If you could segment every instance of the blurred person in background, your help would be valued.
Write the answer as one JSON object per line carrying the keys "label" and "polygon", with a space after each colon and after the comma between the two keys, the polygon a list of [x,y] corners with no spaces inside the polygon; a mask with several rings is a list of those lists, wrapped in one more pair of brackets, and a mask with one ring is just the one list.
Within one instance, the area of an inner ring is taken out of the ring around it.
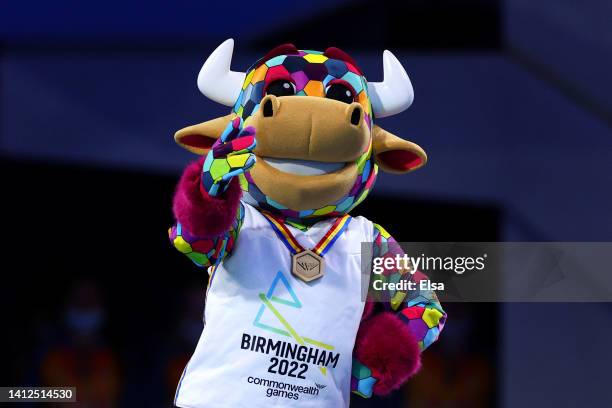
{"label": "blurred person in background", "polygon": [[165,375],[167,395],[167,400],[170,404],[173,401],[176,388],[179,383],[182,373],[193,353],[193,350],[197,343],[203,329],[204,289],[199,285],[195,284],[184,290],[181,316],[178,321],[178,325],[177,329],[173,331],[174,337],[169,340],[170,346],[167,359],[165,366]]}
{"label": "blurred person in background", "polygon": [[475,317],[479,314],[478,309],[474,304],[452,303],[453,324],[446,328],[446,341],[436,344],[429,353],[423,354],[423,367],[420,373],[416,376],[403,388],[405,396],[405,407],[416,408],[485,408],[495,405],[493,392],[495,384],[495,374],[488,350],[493,346],[485,343],[491,339],[480,335],[478,328],[474,324]]}
{"label": "blurred person in background", "polygon": [[[41,386],[67,386],[76,387],[77,401],[83,406],[95,408],[101,408],[117,406],[119,393],[119,374],[118,359],[115,354],[105,343],[101,330],[105,322],[106,310],[97,284],[91,281],[81,281],[76,283],[68,296],[63,317],[64,332],[59,343],[49,349],[42,359],[40,370]],[[69,402],[65,406],[72,406]]]}

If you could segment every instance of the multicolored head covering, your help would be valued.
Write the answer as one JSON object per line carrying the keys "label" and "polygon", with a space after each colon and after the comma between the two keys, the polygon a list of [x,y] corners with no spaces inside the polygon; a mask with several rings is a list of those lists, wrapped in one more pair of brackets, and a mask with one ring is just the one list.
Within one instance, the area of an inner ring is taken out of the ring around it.
{"label": "multicolored head covering", "polygon": [[[285,46],[287,53],[261,58],[246,71],[246,76],[239,95],[232,110],[245,121],[257,112],[260,107],[259,103],[263,97],[266,85],[281,78],[291,78],[295,86],[296,96],[304,96],[325,97],[325,89],[330,83],[341,82],[354,90],[355,100],[363,107],[365,124],[371,130],[373,122],[372,108],[368,93],[368,84],[366,78],[349,56],[337,49],[328,49],[325,56],[322,51],[304,50],[292,51],[290,46]],[[372,157],[371,142],[356,162],[358,169],[358,175],[352,188],[346,196],[335,202],[331,202],[322,207],[299,211],[287,208],[262,193],[248,173],[240,178],[245,200],[251,204],[289,219],[298,220],[311,219],[315,220],[324,217],[334,217],[347,213],[365,199],[375,182],[378,168]],[[333,58],[335,55],[342,59]]]}
{"label": "multicolored head covering", "polygon": [[[355,161],[357,172],[354,183],[346,178],[344,188],[351,187],[346,195],[316,208],[298,210],[286,207],[262,192],[253,179],[254,170],[239,176],[245,199],[252,204],[290,220],[303,221],[346,214],[366,197],[375,182],[379,164],[384,170],[399,173],[404,173],[420,167],[426,162],[426,154],[418,145],[395,136],[374,125],[374,118],[394,115],[408,108],[412,102],[414,94],[410,80],[401,64],[388,49],[383,52],[384,81],[378,82],[368,82],[358,66],[351,57],[338,48],[332,47],[324,51],[300,50],[290,44],[278,46],[256,62],[244,73],[230,70],[234,44],[232,39],[227,39],[209,56],[198,75],[198,87],[203,94],[216,102],[232,107],[232,114],[237,115],[245,126],[258,121],[261,116],[267,117],[268,104],[272,99],[266,97],[267,87],[281,84],[285,88],[270,94],[276,96],[311,97],[309,102],[318,97],[336,99],[353,107],[349,114],[351,124],[361,127],[367,139],[362,139],[357,150],[364,149]],[[190,145],[189,134],[193,129],[185,128],[177,142],[195,153],[205,151],[206,145]],[[213,129],[228,118],[221,118],[199,125]],[[353,123],[354,112],[359,112],[360,125]],[[295,88],[289,93],[283,93],[287,85]],[[350,98],[345,99],[339,89],[343,89]],[[263,102],[262,115],[255,115]],[[376,148],[376,156],[371,152]]]}

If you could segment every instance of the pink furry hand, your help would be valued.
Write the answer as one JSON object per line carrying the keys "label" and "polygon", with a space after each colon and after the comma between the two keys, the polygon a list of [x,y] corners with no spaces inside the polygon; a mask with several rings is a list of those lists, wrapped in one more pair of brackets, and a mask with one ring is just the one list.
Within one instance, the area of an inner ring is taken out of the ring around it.
{"label": "pink furry hand", "polygon": [[376,395],[385,395],[398,388],[420,369],[420,352],[417,341],[406,325],[394,314],[390,312],[384,312],[373,316],[362,323],[357,336],[354,356],[372,371],[372,376],[377,380],[373,390]]}
{"label": "pink furry hand", "polygon": [[215,237],[223,234],[230,229],[236,216],[242,192],[237,179],[232,179],[226,191],[218,197],[212,197],[202,188],[201,177],[202,158],[198,161],[192,163],[186,167],[177,186],[173,201],[173,211],[176,219],[188,231],[195,236],[202,237]]}

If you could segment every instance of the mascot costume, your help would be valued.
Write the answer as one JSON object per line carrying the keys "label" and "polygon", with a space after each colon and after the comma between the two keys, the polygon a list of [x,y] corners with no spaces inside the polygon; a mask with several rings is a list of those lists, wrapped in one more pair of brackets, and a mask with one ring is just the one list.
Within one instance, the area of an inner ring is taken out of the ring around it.
{"label": "mascot costume", "polygon": [[[231,38],[220,45],[204,63],[197,80],[201,93],[217,102],[234,108],[229,115],[184,128],[175,134],[177,144],[203,157],[186,168],[178,184],[172,206],[177,223],[168,231],[172,245],[209,273],[203,333],[178,385],[174,404],[180,407],[266,407],[270,406],[323,407],[348,406],[351,392],[364,397],[389,394],[420,369],[420,353],[437,339],[446,317],[433,291],[391,293],[388,302],[365,302],[361,269],[361,244],[370,243],[374,257],[394,256],[397,244],[384,228],[362,217],[350,217],[349,212],[365,199],[374,184],[379,169],[400,175],[425,165],[427,155],[418,145],[400,138],[373,124],[376,119],[404,111],[413,101],[413,88],[406,72],[391,51],[383,53],[384,81],[368,83],[357,63],[345,51],[332,47],[323,51],[299,50],[292,44],[277,46],[243,73],[229,70],[234,46]],[[407,271],[401,270],[385,275],[391,280]],[[412,270],[411,280],[424,279],[424,275]]]}

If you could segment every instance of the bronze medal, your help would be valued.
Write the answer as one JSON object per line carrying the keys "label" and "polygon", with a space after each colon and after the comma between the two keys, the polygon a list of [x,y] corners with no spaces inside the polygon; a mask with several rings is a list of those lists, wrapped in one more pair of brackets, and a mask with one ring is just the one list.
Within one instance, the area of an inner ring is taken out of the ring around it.
{"label": "bronze medal", "polygon": [[282,221],[277,219],[271,214],[267,212],[261,212],[269,222],[278,237],[292,254],[291,261],[291,271],[293,275],[305,282],[310,282],[322,277],[324,273],[324,261],[323,256],[329,250],[336,240],[343,232],[350,221],[350,216],[345,215],[336,219],[328,231],[312,249],[306,249],[299,243],[288,228]]}
{"label": "bronze medal", "polygon": [[292,274],[306,282],[310,282],[323,276],[324,272],[324,259],[312,251],[307,249],[303,251],[292,255]]}

